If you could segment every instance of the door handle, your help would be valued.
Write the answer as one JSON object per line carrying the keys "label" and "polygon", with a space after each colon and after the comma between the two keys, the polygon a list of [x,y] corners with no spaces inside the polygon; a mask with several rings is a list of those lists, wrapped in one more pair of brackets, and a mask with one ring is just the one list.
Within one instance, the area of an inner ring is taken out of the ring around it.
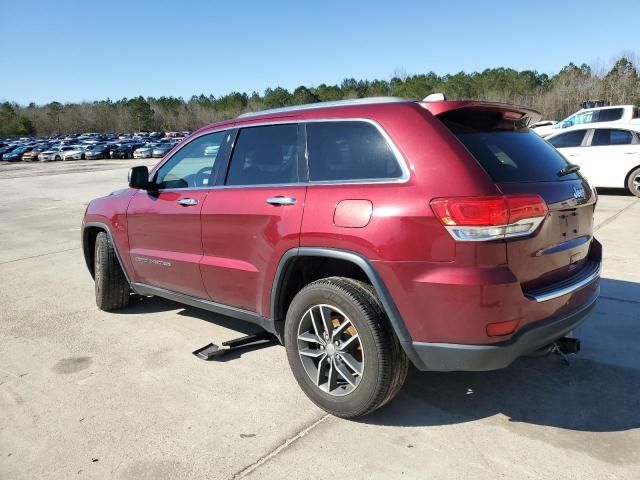
{"label": "door handle", "polygon": [[292,205],[296,203],[296,198],[291,197],[277,196],[275,197],[271,197],[266,199],[266,202],[272,205],[279,206]]}
{"label": "door handle", "polygon": [[198,200],[193,198],[182,198],[178,200],[177,199],[177,203],[183,206],[194,206],[198,204]]}

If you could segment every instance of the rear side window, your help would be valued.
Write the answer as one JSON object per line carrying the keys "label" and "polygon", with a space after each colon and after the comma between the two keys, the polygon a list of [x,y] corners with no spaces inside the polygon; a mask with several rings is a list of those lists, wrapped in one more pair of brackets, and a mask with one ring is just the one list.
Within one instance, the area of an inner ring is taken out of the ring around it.
{"label": "rear side window", "polygon": [[554,147],[559,148],[563,148],[578,147],[582,144],[585,134],[588,130],[578,130],[560,134],[548,140]]}
{"label": "rear side window", "polygon": [[622,118],[624,110],[623,108],[613,108],[609,109],[599,110],[597,117],[594,121],[598,122],[613,121],[619,120]]}
{"label": "rear side window", "polygon": [[244,128],[240,130],[231,159],[226,181],[226,185],[261,185],[299,183],[299,178],[298,168],[300,151],[298,139],[298,124],[285,124]]}
{"label": "rear side window", "polygon": [[396,157],[389,144],[379,130],[372,124],[360,121],[337,121],[333,122],[312,122],[307,124],[307,141],[310,181],[360,181],[384,179],[397,179],[402,177],[403,173]]}
{"label": "rear side window", "polygon": [[633,139],[632,133],[626,130],[610,129],[596,129],[594,132],[591,144],[593,146],[622,145],[627,145],[632,143]]}
{"label": "rear side window", "polygon": [[569,164],[563,156],[536,133],[527,129],[517,130],[487,129],[476,128],[456,122],[444,120],[445,125],[450,129],[476,159],[495,182],[538,182],[564,180],[573,180],[580,178],[574,173],[559,177],[558,172]]}

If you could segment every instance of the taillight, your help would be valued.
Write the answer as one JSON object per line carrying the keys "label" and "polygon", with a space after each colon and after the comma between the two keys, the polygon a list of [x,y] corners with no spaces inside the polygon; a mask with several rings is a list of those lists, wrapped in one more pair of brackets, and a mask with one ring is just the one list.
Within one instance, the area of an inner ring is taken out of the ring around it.
{"label": "taillight", "polygon": [[504,195],[502,196],[437,198],[431,201],[431,207],[435,215],[456,240],[465,241],[484,241],[508,238],[528,235],[534,232],[548,213],[547,205],[539,195]]}

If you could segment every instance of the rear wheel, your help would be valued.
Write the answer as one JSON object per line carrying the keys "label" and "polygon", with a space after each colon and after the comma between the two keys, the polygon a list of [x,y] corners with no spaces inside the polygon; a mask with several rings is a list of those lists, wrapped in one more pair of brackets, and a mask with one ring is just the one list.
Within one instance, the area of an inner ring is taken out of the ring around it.
{"label": "rear wheel", "polygon": [[105,232],[99,232],[96,238],[94,261],[95,289],[96,304],[101,310],[108,311],[120,309],[125,307],[129,304],[130,298],[130,287],[117,258],[114,248],[108,236]]}
{"label": "rear wheel", "polygon": [[640,167],[634,170],[629,174],[627,182],[627,187],[631,193],[637,197],[640,197]]}
{"label": "rear wheel", "polygon": [[392,399],[401,388],[407,375],[408,361],[372,287],[359,281],[340,277],[333,277],[312,282],[299,292],[290,304],[285,326],[285,342],[289,364],[298,383],[309,398],[321,408],[334,415],[345,418],[358,417],[372,412]]}

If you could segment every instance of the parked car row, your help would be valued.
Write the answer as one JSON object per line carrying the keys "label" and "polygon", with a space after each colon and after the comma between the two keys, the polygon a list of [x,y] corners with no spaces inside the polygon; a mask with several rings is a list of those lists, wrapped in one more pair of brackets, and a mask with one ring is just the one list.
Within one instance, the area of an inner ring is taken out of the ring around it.
{"label": "parked car row", "polygon": [[594,187],[615,188],[626,188],[634,195],[640,197],[640,124],[624,123],[610,123],[604,124],[592,123],[579,125],[563,129],[546,137],[547,141],[559,150],[571,164],[579,166],[582,174]]}
{"label": "parked car row", "polygon": [[14,162],[27,161],[56,161],[141,158],[161,158],[191,132],[168,132],[164,134],[157,132],[140,132],[136,134],[126,135],[87,133],[81,135],[49,137],[45,138],[31,137],[0,141],[0,161]]}
{"label": "parked car row", "polygon": [[583,108],[561,121],[545,120],[539,121],[531,125],[531,129],[544,138],[550,135],[557,133],[561,130],[575,126],[596,123],[604,124],[627,123],[640,125],[640,108],[633,105],[616,105],[612,106],[604,106],[588,108]]}

